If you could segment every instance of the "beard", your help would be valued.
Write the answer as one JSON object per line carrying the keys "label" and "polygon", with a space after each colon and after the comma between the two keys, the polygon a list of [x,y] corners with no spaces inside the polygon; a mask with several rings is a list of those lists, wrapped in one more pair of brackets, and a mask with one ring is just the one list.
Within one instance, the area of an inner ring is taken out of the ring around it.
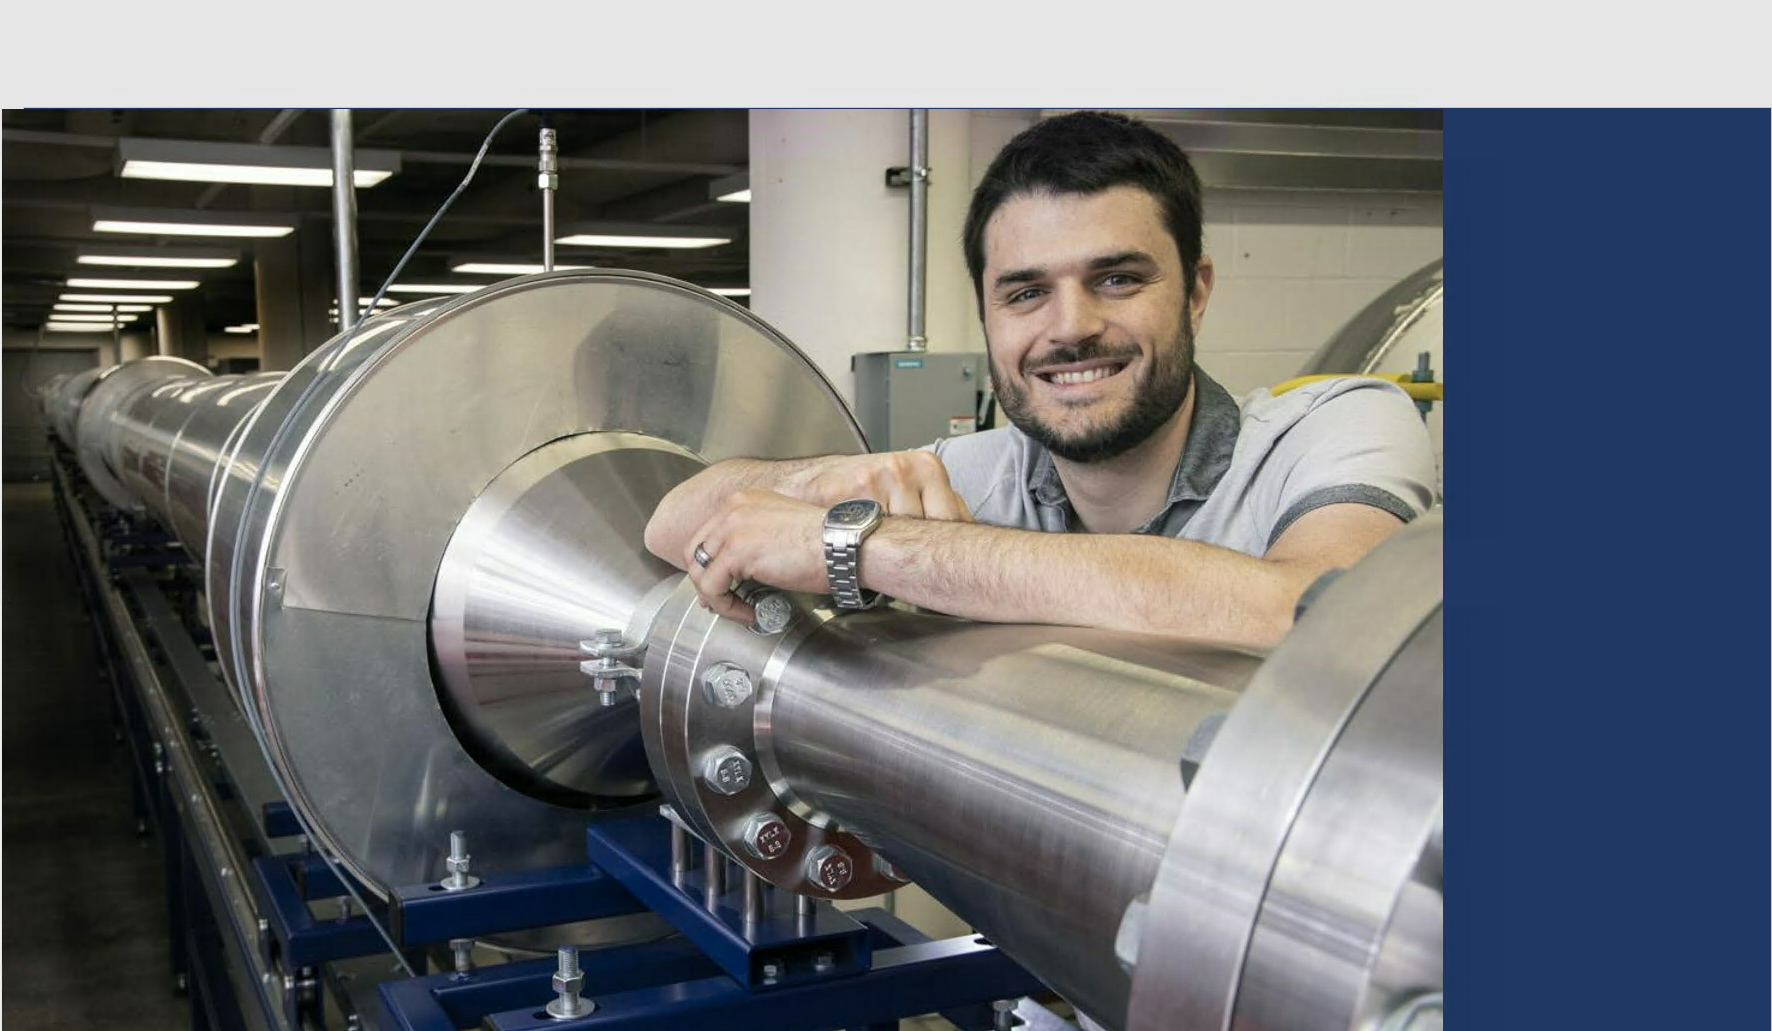
{"label": "beard", "polygon": [[[1145,441],[1180,410],[1192,379],[1194,338],[1190,320],[1184,315],[1177,335],[1168,347],[1154,347],[1151,360],[1139,376],[1131,402],[1115,417],[1067,431],[1040,420],[1031,410],[1026,390],[997,371],[994,361],[990,367],[998,403],[1008,421],[1056,457],[1078,463],[1092,463],[1116,458]],[[1096,341],[1077,347],[1060,348],[1040,356],[1044,365],[1066,364],[1101,358],[1134,357],[1135,349],[1107,347]],[[1025,362],[1021,371],[1025,382],[1034,379]]]}

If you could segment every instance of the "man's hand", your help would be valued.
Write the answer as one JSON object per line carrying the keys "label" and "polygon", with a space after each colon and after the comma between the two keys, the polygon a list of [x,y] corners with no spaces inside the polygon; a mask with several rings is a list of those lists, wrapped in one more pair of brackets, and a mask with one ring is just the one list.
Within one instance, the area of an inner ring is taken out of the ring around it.
{"label": "man's hand", "polygon": [[[879,502],[889,515],[971,523],[971,515],[963,499],[953,490],[940,459],[928,452],[891,452],[878,454],[823,457],[772,462],[738,458],[717,463],[674,488],[659,504],[645,531],[645,544],[652,553],[692,572],[700,568],[692,559],[693,548],[703,540],[698,531],[732,505],[743,490],[761,490],[812,504],[822,511],[842,501],[865,497]],[[813,556],[822,563],[821,533],[814,540]]]}
{"label": "man's hand", "polygon": [[834,456],[806,470],[788,493],[826,509],[845,500],[864,498],[878,502],[888,515],[939,520],[971,522],[972,518],[965,501],[953,490],[942,461],[932,453],[923,451],[900,451],[852,456]]}
{"label": "man's hand", "polygon": [[[822,542],[825,507],[766,490],[744,489],[730,495],[689,541],[678,560],[696,586],[703,603],[717,614],[748,624],[755,617],[752,607],[732,593],[732,588],[747,579],[789,591],[823,593],[829,589]],[[711,558],[704,568],[694,556],[698,546]]]}

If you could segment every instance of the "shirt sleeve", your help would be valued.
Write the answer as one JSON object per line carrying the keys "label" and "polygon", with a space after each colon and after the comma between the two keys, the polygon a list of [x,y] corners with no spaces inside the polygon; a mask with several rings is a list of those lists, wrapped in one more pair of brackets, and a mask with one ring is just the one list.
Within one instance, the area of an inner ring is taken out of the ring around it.
{"label": "shirt sleeve", "polygon": [[1331,504],[1356,503],[1383,509],[1406,522],[1426,512],[1435,502],[1435,465],[1431,440],[1413,401],[1398,387],[1385,381],[1347,378],[1299,388],[1315,392],[1307,411],[1278,439],[1268,459],[1275,466],[1266,480],[1277,485],[1266,510],[1275,516],[1266,544],[1270,548],[1303,514]]}

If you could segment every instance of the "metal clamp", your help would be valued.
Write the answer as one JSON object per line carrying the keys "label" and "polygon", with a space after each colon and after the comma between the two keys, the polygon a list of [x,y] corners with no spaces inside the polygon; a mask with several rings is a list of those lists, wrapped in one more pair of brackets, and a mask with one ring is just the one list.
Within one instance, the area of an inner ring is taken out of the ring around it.
{"label": "metal clamp", "polygon": [[603,628],[596,631],[592,639],[580,641],[580,652],[593,657],[580,662],[580,671],[592,679],[593,689],[597,692],[602,706],[609,707],[616,703],[623,688],[632,685],[636,690],[643,671],[637,665],[629,665],[625,660],[642,660],[648,646],[643,642],[628,642],[624,630],[617,628]]}

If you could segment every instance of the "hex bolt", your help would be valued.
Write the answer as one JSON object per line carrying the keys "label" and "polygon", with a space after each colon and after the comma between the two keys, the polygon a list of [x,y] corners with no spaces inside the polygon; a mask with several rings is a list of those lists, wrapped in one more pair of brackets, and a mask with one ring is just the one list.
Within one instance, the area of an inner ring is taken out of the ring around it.
{"label": "hex bolt", "polygon": [[784,821],[772,813],[757,813],[748,820],[743,831],[742,841],[747,851],[759,860],[774,860],[785,854],[792,842],[792,832]]}
{"label": "hex bolt", "polygon": [[993,1019],[993,1031],[1011,1031],[1016,1025],[1016,1019],[1014,1013],[1018,1001],[1010,998],[992,1001]]}
{"label": "hex bolt", "polygon": [[780,979],[782,972],[781,964],[777,961],[765,961],[761,967],[761,978],[763,984],[773,984]]}
{"label": "hex bolt", "polygon": [[439,884],[443,889],[449,891],[465,890],[477,886],[480,882],[479,878],[468,873],[472,860],[467,850],[465,833],[458,830],[450,833],[449,853],[445,864],[449,875]]}
{"label": "hex bolt", "polygon": [[849,885],[853,876],[853,862],[847,853],[833,845],[821,844],[808,853],[806,863],[806,876],[815,886],[832,893],[840,891]]}
{"label": "hex bolt", "polygon": [[771,636],[782,633],[792,621],[794,614],[793,604],[787,596],[779,592],[767,591],[754,594],[750,600],[755,614],[749,629],[757,635]]}
{"label": "hex bolt", "polygon": [[453,954],[454,968],[455,973],[463,976],[470,975],[474,969],[472,954],[475,944],[475,940],[471,938],[454,938],[448,941]]}
{"label": "hex bolt", "polygon": [[751,699],[754,693],[754,684],[748,672],[735,664],[728,662],[719,662],[707,668],[702,677],[705,695],[710,704],[725,709],[735,708]]}
{"label": "hex bolt", "polygon": [[827,951],[816,953],[813,964],[815,972],[821,974],[827,974],[835,969],[836,963],[834,953]]}
{"label": "hex bolt", "polygon": [[546,1011],[550,1017],[557,1019],[574,1019],[588,1015],[596,1008],[594,1002],[580,998],[585,979],[579,966],[576,946],[567,945],[559,948],[557,970],[552,978],[552,985],[558,997],[547,1004]]}
{"label": "hex bolt", "polygon": [[[618,699],[618,693],[613,689],[618,682],[609,679],[597,678],[593,682],[601,707],[613,707]],[[594,632],[593,639],[596,644],[603,647],[620,647],[624,642],[624,632],[617,628],[602,628]]]}
{"label": "hex bolt", "polygon": [[752,764],[744,754],[732,746],[722,746],[709,753],[703,763],[702,780],[709,789],[721,795],[732,796],[740,793],[750,786],[752,777]]}

